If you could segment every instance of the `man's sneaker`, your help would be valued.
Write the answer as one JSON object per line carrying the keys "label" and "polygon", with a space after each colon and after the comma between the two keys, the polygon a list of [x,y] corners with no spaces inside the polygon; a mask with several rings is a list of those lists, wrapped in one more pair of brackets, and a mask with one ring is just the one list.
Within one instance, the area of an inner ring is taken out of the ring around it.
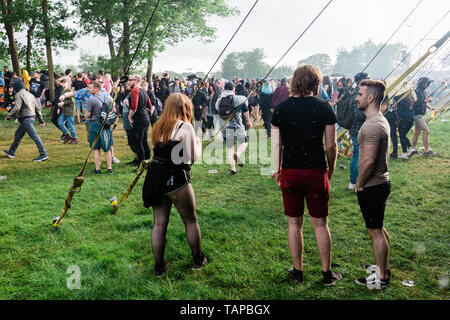
{"label": "man's sneaker", "polygon": [[285,271],[291,279],[296,281],[299,283],[303,283],[304,281],[303,275],[303,271],[298,270],[294,268],[290,268],[292,269],[284,269]]}
{"label": "man's sneaker", "polygon": [[384,288],[388,286],[389,284],[389,278],[385,280],[381,280],[376,272],[371,274],[367,277],[365,278],[355,279],[356,283],[362,285],[366,286],[369,290],[375,289],[379,290]]}
{"label": "man's sneaker", "polygon": [[200,258],[196,259],[194,259],[194,268],[193,266],[192,270],[201,270],[206,264],[207,266],[208,261],[206,257],[202,251]]}
{"label": "man's sneaker", "polygon": [[[368,274],[369,272],[369,274],[377,272],[378,268],[377,265],[364,265],[364,270],[365,268]],[[387,271],[387,274],[390,279],[391,276],[391,272],[389,268]]]}
{"label": "man's sneaker", "polygon": [[352,184],[351,181],[348,186],[348,189],[351,190],[355,190],[356,188],[356,184]]}
{"label": "man's sneaker", "polygon": [[390,159],[391,158],[397,159],[398,157],[398,155],[397,154],[391,153],[390,155]]}
{"label": "man's sneaker", "polygon": [[339,281],[342,279],[342,275],[340,273],[336,272],[329,271],[327,272],[322,272],[323,276],[324,285],[327,286],[333,286]]}
{"label": "man's sneaker", "polygon": [[14,155],[10,153],[9,154],[9,150],[3,150],[3,153],[10,158],[13,159],[15,158],[15,155]]}
{"label": "man's sneaker", "polygon": [[45,161],[49,158],[48,157],[47,155],[40,155],[39,157],[33,160],[33,161],[38,162]]}
{"label": "man's sneaker", "polygon": [[71,139],[72,141],[72,138],[70,134],[68,134],[70,133],[66,134],[62,140],[63,143],[68,143]]}
{"label": "man's sneaker", "polygon": [[428,156],[436,155],[435,151],[434,153],[430,148],[429,151],[425,152],[424,151],[424,155],[430,155]]}
{"label": "man's sneaker", "polygon": [[78,144],[78,139],[77,138],[73,138],[67,143],[70,144]]}
{"label": "man's sneaker", "polygon": [[115,157],[113,155],[112,158],[112,163],[117,164],[121,163],[121,161]]}
{"label": "man's sneaker", "polygon": [[107,172],[109,174],[113,174],[113,169],[108,169]]}
{"label": "man's sneaker", "polygon": [[167,262],[164,261],[163,263],[155,264],[154,269],[155,274],[156,276],[160,276],[164,274],[167,270],[168,265]]}
{"label": "man's sneaker", "polygon": [[410,158],[409,157],[407,153],[404,153],[397,158],[402,159],[406,160]]}
{"label": "man's sneaker", "polygon": [[14,122],[17,123],[18,121],[17,117]]}
{"label": "man's sneaker", "polygon": [[64,142],[64,140],[66,136],[65,134],[62,134],[60,138],[59,139],[60,142]]}
{"label": "man's sneaker", "polygon": [[101,170],[98,170],[94,169],[93,172],[95,174],[101,174]]}

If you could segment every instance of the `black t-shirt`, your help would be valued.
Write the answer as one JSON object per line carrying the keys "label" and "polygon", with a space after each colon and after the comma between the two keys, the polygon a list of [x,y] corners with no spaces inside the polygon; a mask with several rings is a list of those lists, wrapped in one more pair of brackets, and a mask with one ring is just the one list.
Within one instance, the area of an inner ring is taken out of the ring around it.
{"label": "black t-shirt", "polygon": [[13,74],[11,73],[13,72],[8,71],[6,72],[5,72],[3,76],[5,77],[5,87],[9,87],[10,81]]}
{"label": "black t-shirt", "polygon": [[30,93],[32,93],[36,98],[40,98],[44,89],[44,87],[41,81],[38,81],[34,79],[31,79],[30,82]]}
{"label": "black t-shirt", "polygon": [[86,83],[83,81],[79,80],[75,80],[72,85],[73,89],[74,87],[76,92],[77,91],[87,87]]}
{"label": "black t-shirt", "polygon": [[303,169],[326,169],[325,154],[323,142],[323,138],[326,125],[334,125],[337,121],[336,116],[330,104],[315,97],[306,97],[298,98],[290,97],[275,107],[272,124],[280,129],[280,134],[284,148],[283,147],[282,168]]}

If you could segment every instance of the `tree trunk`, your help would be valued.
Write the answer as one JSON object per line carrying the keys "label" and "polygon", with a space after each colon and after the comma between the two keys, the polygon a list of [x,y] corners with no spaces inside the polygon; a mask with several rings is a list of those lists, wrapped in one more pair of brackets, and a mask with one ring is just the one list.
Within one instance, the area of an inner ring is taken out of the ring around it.
{"label": "tree trunk", "polygon": [[52,51],[50,34],[50,30],[48,20],[48,0],[42,0],[43,24],[45,36],[45,42],[47,59],[49,78],[50,88],[49,86],[50,95],[50,99],[53,101],[55,97],[54,76],[54,69],[52,55]]}
{"label": "tree trunk", "polygon": [[20,67],[17,46],[15,41],[14,32],[14,25],[7,21],[7,18],[10,13],[8,9],[9,9],[10,1],[7,2],[6,0],[1,0],[2,9],[2,13],[4,16],[4,23],[6,32],[8,37],[9,45],[9,50],[12,64],[14,72],[16,73],[19,78],[21,74],[21,70]]}
{"label": "tree trunk", "polygon": [[[130,61],[129,62],[130,56],[130,36],[131,34],[130,21],[128,16],[126,16],[122,22],[123,22],[123,37],[122,41],[123,45],[123,70],[125,74],[127,71],[127,67]],[[123,0],[123,4],[125,8],[127,8],[129,4],[129,0]]]}
{"label": "tree trunk", "polygon": [[153,57],[151,58],[149,58],[147,62],[148,63],[147,72],[147,81],[150,83],[152,80],[153,61]]}
{"label": "tree trunk", "polygon": [[31,43],[32,38],[32,34],[35,28],[36,24],[35,20],[33,20],[32,24],[28,30],[27,31],[27,42],[26,61],[26,67],[28,72],[31,72],[31,59],[32,41]]}

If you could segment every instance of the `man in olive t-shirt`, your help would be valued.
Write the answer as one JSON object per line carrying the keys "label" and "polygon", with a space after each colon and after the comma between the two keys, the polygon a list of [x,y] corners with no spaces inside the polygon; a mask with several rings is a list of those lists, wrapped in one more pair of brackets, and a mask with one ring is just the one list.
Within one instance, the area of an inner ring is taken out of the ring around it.
{"label": "man in olive t-shirt", "polygon": [[357,179],[356,186],[358,201],[367,229],[372,241],[376,265],[368,267],[369,271],[375,271],[370,276],[355,280],[359,284],[365,285],[370,289],[380,289],[386,287],[389,283],[390,273],[388,269],[388,262],[390,238],[383,224],[386,201],[390,193],[391,188],[388,169],[390,134],[390,127],[387,121],[380,111],[380,105],[384,98],[385,86],[382,81],[372,80],[365,80],[360,83],[360,90],[356,99],[358,109],[364,111],[366,119],[358,134],[358,141],[360,145],[359,168],[359,175]]}

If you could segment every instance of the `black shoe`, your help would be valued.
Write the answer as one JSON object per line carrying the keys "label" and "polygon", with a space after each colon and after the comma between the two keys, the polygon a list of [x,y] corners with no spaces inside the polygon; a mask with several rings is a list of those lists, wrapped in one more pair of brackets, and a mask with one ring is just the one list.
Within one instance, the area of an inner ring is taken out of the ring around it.
{"label": "black shoe", "polygon": [[236,175],[237,173],[237,171],[231,170],[230,175]]}
{"label": "black shoe", "polygon": [[136,165],[137,163],[137,159],[135,159],[133,160],[124,164],[128,165]]}
{"label": "black shoe", "polygon": [[33,161],[38,162],[45,161],[49,158],[48,157],[47,155],[40,155],[39,157],[33,160]]}
{"label": "black shoe", "polygon": [[323,276],[323,281],[325,286],[333,286],[339,281],[342,279],[342,275],[340,273],[336,272],[329,271],[327,272],[322,272]]}
{"label": "black shoe", "polygon": [[294,268],[290,268],[292,269],[284,269],[287,274],[288,274],[291,279],[296,281],[299,283],[303,283],[304,281],[303,275],[303,271],[298,270]]}
{"label": "black shoe", "polygon": [[391,158],[397,159],[398,158],[398,154],[391,153],[390,155],[390,159]]}
{"label": "black shoe", "polygon": [[164,261],[163,263],[159,263],[155,264],[154,269],[155,274],[156,276],[160,276],[164,274],[167,270],[168,265],[167,262]]}
{"label": "black shoe", "polygon": [[94,169],[93,172],[95,174],[101,174],[101,170],[98,170]]}
{"label": "black shoe", "polygon": [[201,270],[206,264],[207,266],[208,261],[206,257],[203,252],[202,252],[200,257],[198,259],[194,258],[194,268],[193,266],[192,270]]}
{"label": "black shoe", "polygon": [[109,174],[113,174],[113,169],[108,169],[107,172]]}
{"label": "black shoe", "polygon": [[117,125],[118,124],[114,124],[112,128],[112,132],[113,131],[116,129]]}
{"label": "black shoe", "polygon": [[8,151],[10,150],[3,150],[3,153],[7,156],[12,159],[14,159],[15,155],[12,154]]}

